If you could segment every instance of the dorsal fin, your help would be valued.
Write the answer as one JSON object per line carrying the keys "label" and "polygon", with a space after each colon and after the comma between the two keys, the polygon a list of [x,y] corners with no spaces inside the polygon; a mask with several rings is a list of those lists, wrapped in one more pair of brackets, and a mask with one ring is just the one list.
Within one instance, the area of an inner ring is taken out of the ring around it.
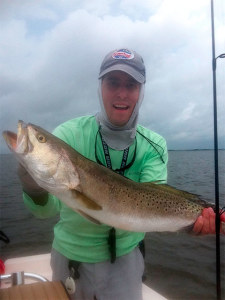
{"label": "dorsal fin", "polygon": [[157,184],[153,182],[144,182],[146,183],[141,183],[144,184],[146,188],[147,187],[156,189],[165,191],[166,192],[173,194],[176,196],[180,196],[188,200],[203,206],[204,207],[212,207],[215,205],[202,199],[201,198],[199,195],[187,192],[187,191],[180,190],[167,184]]}

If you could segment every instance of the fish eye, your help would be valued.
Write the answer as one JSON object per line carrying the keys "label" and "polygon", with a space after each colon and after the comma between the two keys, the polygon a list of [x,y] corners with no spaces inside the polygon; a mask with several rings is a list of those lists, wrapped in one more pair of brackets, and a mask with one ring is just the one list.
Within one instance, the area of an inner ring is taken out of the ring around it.
{"label": "fish eye", "polygon": [[39,134],[37,137],[37,140],[41,143],[45,143],[46,141],[46,137],[43,135]]}

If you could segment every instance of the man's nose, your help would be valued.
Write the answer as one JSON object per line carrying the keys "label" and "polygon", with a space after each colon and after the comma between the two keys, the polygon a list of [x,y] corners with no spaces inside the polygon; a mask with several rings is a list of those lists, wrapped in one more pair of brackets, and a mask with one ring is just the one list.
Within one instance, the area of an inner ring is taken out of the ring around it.
{"label": "man's nose", "polygon": [[125,85],[121,85],[118,90],[118,95],[121,99],[125,99],[127,96],[128,91],[126,86]]}

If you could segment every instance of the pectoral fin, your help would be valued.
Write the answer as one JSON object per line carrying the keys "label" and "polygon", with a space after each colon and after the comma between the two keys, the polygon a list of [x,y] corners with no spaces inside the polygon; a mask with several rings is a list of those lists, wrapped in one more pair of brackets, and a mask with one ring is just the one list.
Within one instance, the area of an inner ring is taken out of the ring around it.
{"label": "pectoral fin", "polygon": [[78,210],[76,211],[85,218],[92,222],[93,223],[99,225],[101,225],[101,223],[97,220],[83,212],[84,211]]}
{"label": "pectoral fin", "polygon": [[83,206],[89,209],[94,210],[102,210],[102,207],[94,201],[87,197],[83,194],[76,190],[71,190],[73,196],[76,200],[77,201]]}

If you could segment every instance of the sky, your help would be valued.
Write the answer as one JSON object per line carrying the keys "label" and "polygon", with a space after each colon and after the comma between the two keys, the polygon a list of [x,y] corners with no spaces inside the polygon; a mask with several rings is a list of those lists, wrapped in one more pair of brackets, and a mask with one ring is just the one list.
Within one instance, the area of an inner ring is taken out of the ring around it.
{"label": "sky", "polygon": [[[213,96],[212,77],[211,0],[120,0],[97,1],[45,0],[0,0],[0,130],[16,131],[18,120],[33,123],[51,131],[58,125],[70,119],[84,115],[95,114],[99,109],[98,90],[98,74],[101,62],[106,54],[113,49],[131,48],[143,56],[147,72],[147,79],[144,99],[140,112],[139,123],[148,128],[161,134],[167,141],[168,149],[198,149],[213,147]],[[219,146],[225,148],[225,59],[217,59],[217,97]],[[225,53],[225,4],[223,0],[218,0],[214,2],[216,56]],[[0,140],[0,153],[7,153],[7,147],[1,135]]]}

